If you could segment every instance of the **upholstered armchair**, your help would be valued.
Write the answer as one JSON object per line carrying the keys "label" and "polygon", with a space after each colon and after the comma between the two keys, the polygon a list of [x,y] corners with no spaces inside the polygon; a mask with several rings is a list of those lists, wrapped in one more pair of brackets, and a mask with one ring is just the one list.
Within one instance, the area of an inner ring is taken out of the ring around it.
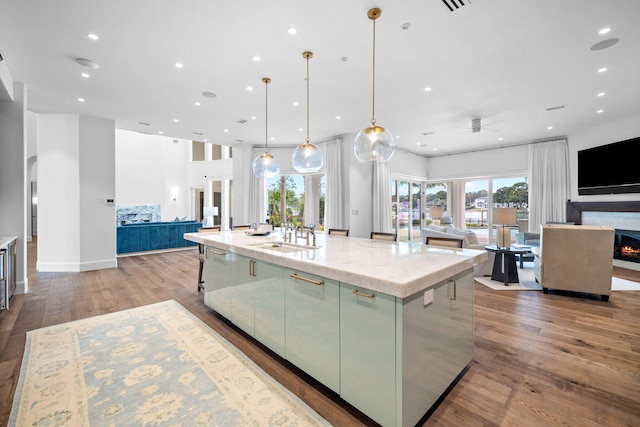
{"label": "upholstered armchair", "polygon": [[611,292],[611,286],[613,267],[614,229],[607,226],[589,226],[577,225],[550,224],[540,226],[540,246],[531,248],[535,255],[534,264],[535,277],[546,294],[548,289],[555,289],[587,293],[600,295],[603,301],[607,301]]}

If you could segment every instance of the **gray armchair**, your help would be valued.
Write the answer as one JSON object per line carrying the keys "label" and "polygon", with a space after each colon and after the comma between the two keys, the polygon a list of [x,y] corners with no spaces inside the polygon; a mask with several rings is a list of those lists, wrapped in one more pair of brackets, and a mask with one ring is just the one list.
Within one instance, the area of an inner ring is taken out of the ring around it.
{"label": "gray armchair", "polygon": [[611,290],[613,267],[614,229],[606,226],[595,226],[548,224],[541,227],[540,247],[531,248],[535,255],[534,264],[535,277],[546,293],[548,289],[556,289],[595,294],[600,295],[603,301],[608,301]]}

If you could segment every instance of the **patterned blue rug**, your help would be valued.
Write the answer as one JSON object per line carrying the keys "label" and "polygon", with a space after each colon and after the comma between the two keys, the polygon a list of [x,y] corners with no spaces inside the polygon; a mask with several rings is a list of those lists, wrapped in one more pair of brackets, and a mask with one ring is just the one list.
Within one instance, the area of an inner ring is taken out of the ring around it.
{"label": "patterned blue rug", "polygon": [[24,357],[9,424],[13,426],[115,426],[130,425],[163,426],[298,426],[330,425],[303,402],[271,378],[238,350],[176,302],[172,300],[160,303],[40,329],[28,332]]}

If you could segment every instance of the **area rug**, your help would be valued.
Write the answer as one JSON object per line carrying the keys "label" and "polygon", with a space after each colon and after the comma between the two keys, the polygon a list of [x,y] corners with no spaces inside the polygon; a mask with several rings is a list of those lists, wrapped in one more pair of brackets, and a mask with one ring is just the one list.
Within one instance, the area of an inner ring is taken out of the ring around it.
{"label": "area rug", "polygon": [[[503,282],[493,280],[489,277],[474,277],[474,280],[494,290],[542,290],[540,284],[535,281],[533,266],[525,266],[525,268],[518,268],[519,283],[510,283],[509,286],[504,286]],[[612,282],[612,291],[640,291],[640,283],[635,282],[624,279],[613,277]]]}
{"label": "area rug", "polygon": [[9,424],[13,426],[109,426],[133,425],[164,426],[310,426],[329,424],[303,402],[274,380],[228,342],[174,300],[44,328],[28,332],[24,357]]}

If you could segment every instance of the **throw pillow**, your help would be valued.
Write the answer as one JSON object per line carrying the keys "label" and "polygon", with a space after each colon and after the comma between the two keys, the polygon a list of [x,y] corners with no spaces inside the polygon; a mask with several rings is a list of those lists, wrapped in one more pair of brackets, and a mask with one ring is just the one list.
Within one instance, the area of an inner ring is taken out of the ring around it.
{"label": "throw pillow", "polygon": [[473,231],[469,230],[461,230],[457,229],[453,228],[455,229],[448,229],[447,232],[451,234],[459,235],[464,237],[466,245],[463,246],[479,244],[479,241],[477,236]]}
{"label": "throw pillow", "polygon": [[429,223],[428,228],[436,231],[446,232],[448,229],[448,227],[436,225],[437,224],[430,224]]}

